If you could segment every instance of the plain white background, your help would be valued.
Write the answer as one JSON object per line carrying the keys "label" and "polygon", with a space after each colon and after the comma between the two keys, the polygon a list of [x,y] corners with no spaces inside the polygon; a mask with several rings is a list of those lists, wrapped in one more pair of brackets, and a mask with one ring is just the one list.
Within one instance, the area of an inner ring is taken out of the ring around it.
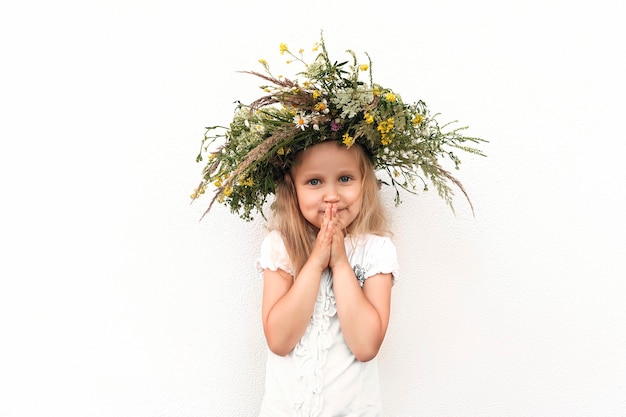
{"label": "plain white background", "polygon": [[280,67],[279,43],[309,50],[322,29],[332,55],[343,60],[345,48],[372,55],[375,80],[399,92],[405,101],[425,100],[442,121],[456,120],[490,143],[482,147],[489,157],[464,156],[459,176],[472,196],[476,217],[459,197],[455,217],[434,192],[409,196],[392,213],[402,275],[394,289],[392,323],[379,358],[386,416],[626,416],[626,236],[624,186],[626,69],[623,25],[626,9],[622,1],[399,1],[240,2],[115,0],[8,1],[0,7],[0,183],[3,201],[0,207],[0,416],[129,417],[254,416],[262,394],[265,351],[259,316],[261,284],[253,265],[264,231],[262,222],[244,223],[220,206],[201,222],[197,221],[209,200],[189,204],[189,195],[199,180],[201,166],[194,162],[205,126],[229,122],[236,99],[247,103],[259,95],[258,80],[236,71],[258,69],[260,57]]}

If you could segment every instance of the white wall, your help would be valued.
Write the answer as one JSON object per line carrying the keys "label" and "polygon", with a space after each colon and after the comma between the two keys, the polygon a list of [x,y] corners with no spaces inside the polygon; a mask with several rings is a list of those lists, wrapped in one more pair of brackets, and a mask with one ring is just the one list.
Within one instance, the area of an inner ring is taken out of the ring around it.
{"label": "white wall", "polygon": [[0,206],[0,384],[0,416],[78,417],[251,416],[257,412],[262,391],[264,344],[259,318],[261,285],[252,266],[264,230],[261,223],[244,224],[221,207],[198,223],[207,200],[189,205],[188,197],[199,178],[200,166],[193,163],[206,125],[228,122],[235,100],[249,101],[258,94],[256,79],[235,72],[256,68],[259,57],[278,64],[278,43],[309,49],[323,28],[328,46],[339,60],[345,48],[371,53],[376,81],[399,91],[407,102],[423,98],[444,120],[459,119],[474,134],[488,139],[487,158],[466,157],[459,175],[473,197],[476,218],[459,198],[455,218],[433,192],[410,197],[393,214],[403,276],[394,289],[392,326],[379,357],[387,416],[626,416],[626,227],[624,219],[625,91],[624,5],[623,1],[486,1],[376,2],[372,1],[260,2],[62,0],[9,2],[0,6],[0,181],[3,202]]}

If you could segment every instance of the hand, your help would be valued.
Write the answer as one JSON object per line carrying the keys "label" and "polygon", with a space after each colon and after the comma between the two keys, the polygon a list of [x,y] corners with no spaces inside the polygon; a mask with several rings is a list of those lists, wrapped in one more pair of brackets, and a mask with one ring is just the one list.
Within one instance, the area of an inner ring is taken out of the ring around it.
{"label": "hand", "polygon": [[[313,262],[322,270],[328,267],[330,262],[332,245],[335,232],[336,224],[333,220],[333,208],[329,205],[325,211],[323,220],[316,238],[315,244],[308,260]],[[334,210],[336,214],[336,208]]]}
{"label": "hand", "polygon": [[331,269],[343,264],[349,265],[345,249],[343,225],[337,214],[337,209],[335,205],[331,203],[331,221],[333,224],[333,233],[329,264]]}

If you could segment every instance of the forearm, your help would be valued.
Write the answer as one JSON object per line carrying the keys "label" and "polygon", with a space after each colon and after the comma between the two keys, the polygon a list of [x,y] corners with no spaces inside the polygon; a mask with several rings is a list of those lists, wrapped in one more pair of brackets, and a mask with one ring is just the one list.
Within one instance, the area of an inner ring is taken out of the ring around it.
{"label": "forearm", "polygon": [[367,361],[375,357],[379,350],[385,336],[387,321],[367,298],[360,286],[350,265],[346,264],[333,269],[333,285],[340,324],[346,342],[358,360]]}
{"label": "forearm", "polygon": [[273,352],[279,355],[286,355],[293,349],[304,333],[310,321],[319,289],[322,271],[314,266],[306,263],[289,289],[270,307],[265,315],[264,326],[265,334],[268,345]]}

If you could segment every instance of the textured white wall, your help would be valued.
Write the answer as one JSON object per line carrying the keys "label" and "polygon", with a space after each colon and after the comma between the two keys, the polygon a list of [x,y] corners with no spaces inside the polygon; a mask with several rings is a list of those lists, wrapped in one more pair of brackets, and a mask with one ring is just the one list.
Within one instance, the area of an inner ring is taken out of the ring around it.
{"label": "textured white wall", "polygon": [[490,139],[486,158],[466,157],[459,175],[474,199],[476,218],[459,198],[455,218],[433,192],[412,197],[392,212],[403,275],[394,289],[392,324],[379,359],[387,416],[626,416],[626,288],[626,232],[622,166],[626,148],[622,125],[625,91],[624,3],[620,1],[446,1],[410,3],[395,1],[242,2],[115,0],[76,1],[14,1],[0,6],[0,112],[1,254],[0,269],[0,416],[128,417],[254,416],[262,393],[264,343],[259,320],[261,285],[252,264],[264,231],[261,223],[243,224],[220,206],[202,222],[197,222],[207,200],[190,206],[188,198],[201,170],[193,161],[206,125],[228,121],[235,100],[248,101],[258,95],[256,79],[234,72],[254,68],[259,57],[278,64],[278,43],[308,48],[323,28],[328,45],[338,59],[345,48],[372,54],[376,81],[400,91],[407,102],[422,98],[446,120],[458,118],[473,134]]}

